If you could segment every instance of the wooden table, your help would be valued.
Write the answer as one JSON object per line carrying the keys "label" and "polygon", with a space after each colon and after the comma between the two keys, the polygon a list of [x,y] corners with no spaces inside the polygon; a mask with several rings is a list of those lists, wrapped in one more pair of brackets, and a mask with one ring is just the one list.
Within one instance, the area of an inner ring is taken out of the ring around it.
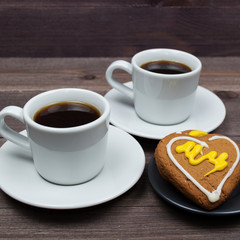
{"label": "wooden table", "polygon": [[[144,173],[136,185],[123,195],[109,202],[96,206],[83,209],[69,210],[51,210],[38,208],[26,205],[11,198],[1,191],[0,196],[0,239],[120,239],[223,239],[238,239],[240,235],[240,216],[211,217],[188,213],[176,208],[162,200],[153,190],[148,180],[147,173],[147,165],[152,156],[158,141],[135,137],[145,151],[146,159],[146,165]],[[10,105],[23,106],[26,101],[36,94],[47,90],[64,87],[74,87],[90,89],[104,95],[112,88],[105,82],[105,71],[107,66],[117,58],[42,58],[35,59],[27,58],[1,58],[0,63],[0,108]],[[214,131],[231,137],[240,144],[240,129],[239,125],[240,113],[240,57],[213,58],[202,57],[203,69],[200,80],[200,85],[216,93],[223,101],[227,110],[226,120]],[[17,131],[24,129],[23,125],[10,119],[8,124],[12,124]],[[129,81],[129,75],[119,71],[118,76],[123,81]],[[5,139],[0,139],[0,144],[4,143]]]}

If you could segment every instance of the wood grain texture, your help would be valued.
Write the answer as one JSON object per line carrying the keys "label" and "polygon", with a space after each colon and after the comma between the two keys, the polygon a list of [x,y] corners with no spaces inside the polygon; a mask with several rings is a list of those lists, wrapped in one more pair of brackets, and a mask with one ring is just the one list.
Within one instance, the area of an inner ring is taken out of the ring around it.
{"label": "wood grain texture", "polygon": [[26,0],[22,1],[14,0],[10,1],[4,0],[0,2],[0,57],[99,57],[132,56],[137,52],[144,49],[164,47],[184,50],[202,56],[240,56],[240,31],[238,31],[240,23],[240,3],[235,0],[209,1],[183,0],[150,0],[120,1],[108,0],[102,1],[90,0],[78,1],[74,0],[68,1],[57,0],[53,1],[48,0],[36,1]]}
{"label": "wood grain texture", "polygon": [[[144,150],[146,157],[146,165],[143,175],[135,186],[126,193],[110,202],[98,206],[82,209],[61,211],[36,208],[21,203],[9,197],[0,190],[0,239],[49,239],[53,240],[62,239],[89,239],[94,240],[101,239],[108,240],[112,239],[149,240],[163,239],[168,240],[177,239],[202,240],[235,239],[239,239],[240,229],[240,216],[222,217],[208,217],[187,213],[172,206],[161,199],[153,190],[148,180],[147,173],[147,165],[152,157],[158,141],[136,137]],[[109,64],[120,57],[114,58],[104,57],[106,58],[0,58],[0,109],[8,105],[14,105],[23,106],[28,99],[41,92],[51,89],[63,87],[76,87],[90,89],[103,95],[112,88],[105,81],[105,70]],[[240,130],[239,126],[240,108],[240,58],[236,57],[202,57],[203,69],[200,79],[200,85],[216,93],[223,101],[227,109],[227,116],[222,125],[214,131],[231,137],[240,144]],[[116,72],[116,77],[122,82],[130,80],[130,76],[123,72]],[[9,124],[19,131],[25,128],[22,124],[9,119]],[[0,146],[4,143],[4,139],[0,138]],[[124,60],[131,60],[127,56]]]}

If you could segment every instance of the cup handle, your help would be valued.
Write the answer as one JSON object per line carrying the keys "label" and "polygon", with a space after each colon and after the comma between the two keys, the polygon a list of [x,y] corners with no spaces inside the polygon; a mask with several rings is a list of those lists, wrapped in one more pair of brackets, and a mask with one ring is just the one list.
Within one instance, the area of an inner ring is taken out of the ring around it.
{"label": "cup handle", "polygon": [[28,150],[30,150],[30,144],[28,138],[19,133],[18,133],[12,129],[7,125],[5,121],[5,117],[8,116],[15,118],[23,123],[24,123],[23,114],[23,109],[19,107],[15,106],[9,106],[2,109],[2,111],[0,113],[0,135],[6,139]]}
{"label": "cup handle", "polygon": [[111,86],[127,96],[128,97],[133,100],[133,90],[114,79],[112,75],[113,75],[114,70],[119,69],[123,70],[132,75],[132,66],[129,62],[122,60],[116,60],[118,61],[114,61],[107,69],[106,73],[106,77],[107,81]]}

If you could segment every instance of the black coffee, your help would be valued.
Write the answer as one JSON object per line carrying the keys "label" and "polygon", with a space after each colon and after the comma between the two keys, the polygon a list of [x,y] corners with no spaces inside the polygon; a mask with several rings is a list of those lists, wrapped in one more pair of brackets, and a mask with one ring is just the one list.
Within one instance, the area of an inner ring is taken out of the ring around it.
{"label": "black coffee", "polygon": [[192,69],[186,65],[181,63],[176,62],[172,61],[163,60],[159,61],[156,61],[148,62],[142,65],[141,64],[141,68],[155,73],[166,74],[180,74],[190,72],[192,71]]}
{"label": "black coffee", "polygon": [[58,103],[46,106],[42,108],[38,111],[35,114],[33,120],[38,123],[45,126],[59,128],[63,128],[74,127],[86,124],[91,122],[95,120],[100,117],[100,112],[93,106],[88,104],[77,102],[60,102]]}

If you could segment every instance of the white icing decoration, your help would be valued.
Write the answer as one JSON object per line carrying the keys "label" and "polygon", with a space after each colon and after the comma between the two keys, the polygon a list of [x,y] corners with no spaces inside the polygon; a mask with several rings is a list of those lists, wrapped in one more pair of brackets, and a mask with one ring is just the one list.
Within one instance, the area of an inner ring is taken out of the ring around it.
{"label": "white icing decoration", "polygon": [[231,168],[220,183],[217,188],[217,189],[212,192],[210,192],[206,189],[189,174],[178,162],[174,157],[171,151],[171,147],[174,142],[178,140],[184,139],[193,141],[198,143],[204,147],[205,147],[209,148],[207,144],[207,143],[191,137],[185,136],[179,136],[181,137],[176,137],[171,140],[167,145],[167,152],[170,158],[175,165],[188,179],[192,181],[192,183],[200,189],[208,198],[210,202],[215,202],[219,200],[223,186],[228,177],[231,176],[239,161],[240,156],[239,149],[235,142],[234,142],[230,139],[228,137],[222,136],[214,136],[209,139],[209,141],[215,140],[218,139],[223,139],[227,140],[232,143],[236,150],[237,154],[236,160],[235,161]]}

